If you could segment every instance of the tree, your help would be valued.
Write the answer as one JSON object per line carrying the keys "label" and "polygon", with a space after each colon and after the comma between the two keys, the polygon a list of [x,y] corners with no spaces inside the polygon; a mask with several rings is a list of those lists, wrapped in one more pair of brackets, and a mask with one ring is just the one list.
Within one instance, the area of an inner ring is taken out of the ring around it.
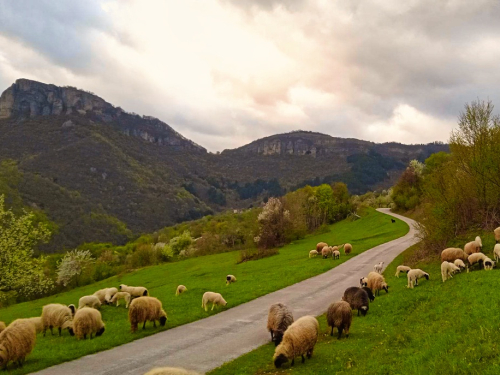
{"label": "tree", "polygon": [[57,282],[61,285],[66,286],[74,280],[77,286],[79,286],[79,278],[81,275],[95,260],[92,256],[90,250],[78,250],[76,249],[72,251],[68,251],[60,262],[58,263],[57,272],[58,277]]}
{"label": "tree", "polygon": [[41,243],[47,243],[51,234],[47,226],[42,223],[35,223],[35,214],[23,211],[20,216],[16,216],[11,210],[6,210],[4,204],[4,196],[0,194],[0,300],[7,298],[9,292],[13,296],[29,297],[33,295],[40,295],[48,292],[53,286],[53,282],[44,275],[43,268],[45,259],[43,257],[33,258],[35,248]]}
{"label": "tree", "polygon": [[260,225],[260,229],[259,236],[256,237],[256,241],[260,247],[269,249],[281,245],[285,243],[285,234],[290,224],[290,216],[289,211],[285,209],[280,199],[272,197],[271,196],[258,217],[258,221]]}

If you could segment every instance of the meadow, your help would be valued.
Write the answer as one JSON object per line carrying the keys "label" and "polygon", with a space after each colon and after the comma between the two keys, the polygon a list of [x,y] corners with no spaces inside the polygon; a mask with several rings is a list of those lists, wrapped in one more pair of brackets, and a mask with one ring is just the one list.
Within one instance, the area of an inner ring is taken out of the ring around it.
{"label": "meadow", "polygon": [[[0,320],[8,323],[17,318],[39,316],[44,305],[50,303],[76,304],[81,296],[88,295],[99,289],[123,284],[135,286],[139,285],[147,287],[151,295],[160,299],[168,315],[166,327],[154,328],[149,323],[145,330],[140,329],[132,335],[128,321],[128,312],[122,300],[121,307],[101,306],[101,312],[107,331],[100,337],[89,340],[78,340],[65,331],[61,337],[48,333],[45,337],[38,335],[36,347],[27,360],[23,368],[17,369],[11,363],[9,369],[11,374],[20,375],[38,370],[83,356],[114,347],[149,335],[203,318],[327,271],[368,249],[407,234],[408,226],[398,219],[393,225],[389,217],[370,208],[365,211],[361,219],[355,221],[345,220],[331,225],[327,233],[312,235],[281,248],[278,255],[254,261],[237,264],[239,252],[232,252],[187,259],[182,261],[144,268],[120,277],[115,277],[53,296],[8,307],[0,310]],[[341,244],[349,241],[353,246],[353,253],[347,257],[342,254],[340,260],[308,258],[308,253],[320,240],[332,244]],[[221,292],[228,303],[226,307],[206,312],[201,307],[201,297],[205,291]],[[174,294],[178,284],[187,285],[188,291],[177,298]],[[229,286],[224,285],[226,274],[234,274],[237,278],[237,282]]]}

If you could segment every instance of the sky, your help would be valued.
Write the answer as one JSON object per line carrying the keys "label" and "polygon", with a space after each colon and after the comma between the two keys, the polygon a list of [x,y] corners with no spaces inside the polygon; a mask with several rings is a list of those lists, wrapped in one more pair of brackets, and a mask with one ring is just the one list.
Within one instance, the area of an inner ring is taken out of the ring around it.
{"label": "sky", "polygon": [[299,129],[322,132],[337,137],[350,137],[379,142],[425,143],[435,141],[447,141],[465,104],[474,100],[490,100],[500,108],[500,3],[496,0],[442,0],[438,1],[390,0],[288,0],[158,0],[81,0],[0,0],[0,92],[20,77],[61,85],[69,85],[91,91],[111,103],[128,111],[157,117],[185,136],[213,152],[238,147],[265,136]]}

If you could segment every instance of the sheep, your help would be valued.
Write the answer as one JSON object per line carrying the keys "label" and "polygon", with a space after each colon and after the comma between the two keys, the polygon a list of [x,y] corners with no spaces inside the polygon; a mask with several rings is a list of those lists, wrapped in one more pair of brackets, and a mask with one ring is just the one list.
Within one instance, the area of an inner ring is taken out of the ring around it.
{"label": "sheep", "polygon": [[342,300],[348,302],[351,308],[358,310],[358,317],[361,312],[364,317],[369,309],[369,296],[366,290],[362,288],[356,287],[350,287],[345,290]]}
{"label": "sheep", "polygon": [[43,334],[45,337],[47,328],[49,328],[53,336],[53,328],[58,328],[60,337],[62,333],[62,329],[67,329],[72,337],[74,335],[73,326],[74,305],[72,310],[69,306],[67,306],[60,304],[48,304],[43,307],[41,316],[43,328]]}
{"label": "sheep", "polygon": [[397,221],[395,219],[391,219],[391,223],[395,223]]}
{"label": "sheep", "polygon": [[128,308],[129,308],[130,303],[131,299],[130,293],[126,292],[119,292],[115,293],[110,301],[110,303],[116,303],[117,308],[119,306],[119,302],[121,299],[125,300],[126,304],[125,307]]}
{"label": "sheep", "polygon": [[410,267],[402,265],[399,265],[397,268],[395,276],[399,278],[399,276],[400,272],[404,272],[408,273],[411,269]]}
{"label": "sheep", "polygon": [[340,252],[339,250],[336,250],[332,251],[332,258],[335,259],[339,259],[340,257]]}
{"label": "sheep", "polygon": [[481,243],[476,240],[474,241],[469,242],[464,246],[464,250],[465,254],[469,255],[475,253],[479,253],[481,250]]}
{"label": "sheep", "polygon": [[371,289],[366,286],[363,286],[362,289],[366,291],[371,302],[373,302],[375,300],[375,296],[372,291]]}
{"label": "sheep", "polygon": [[346,243],[345,245],[344,243],[344,252],[346,255],[351,253],[352,251],[352,245],[350,243]]}
{"label": "sheep", "polygon": [[325,259],[332,254],[332,250],[331,247],[325,246],[321,251],[322,257]]}
{"label": "sheep", "polygon": [[457,272],[460,272],[460,268],[453,263],[452,263],[445,261],[441,263],[441,273],[443,282],[444,282],[450,278],[452,278],[452,275]]}
{"label": "sheep", "polygon": [[328,246],[328,244],[324,242],[319,242],[316,247],[316,251],[318,251],[318,253],[321,253],[321,250],[324,248],[322,247]]}
{"label": "sheep", "polygon": [[311,250],[309,253],[309,258],[316,257],[318,255],[318,251],[316,250]]}
{"label": "sheep", "polygon": [[35,328],[37,334],[43,332],[43,328],[42,319],[41,317],[31,317],[33,318],[28,318],[22,319],[28,321],[34,324]]}
{"label": "sheep", "polygon": [[483,247],[481,238],[479,237],[481,236],[476,236],[475,241],[476,242],[478,243],[481,250],[482,252],[482,247]]}
{"label": "sheep", "polygon": [[227,275],[226,278],[226,285],[228,285],[237,281],[235,276],[233,275]]}
{"label": "sheep", "polygon": [[101,335],[104,333],[105,329],[101,314],[98,310],[88,307],[78,308],[73,321],[74,333],[78,339],[86,339],[88,334],[91,340],[94,333],[96,337]]}
{"label": "sheep", "polygon": [[186,370],[181,368],[165,367],[161,367],[163,368],[156,368],[151,370],[144,375],[199,375],[199,373],[191,371]]}
{"label": "sheep", "polygon": [[335,246],[331,247],[331,249],[332,253],[334,251],[339,251],[339,247],[338,246]]}
{"label": "sheep", "polygon": [[477,263],[478,263],[480,267],[482,262],[483,264],[484,262],[487,258],[487,256],[482,253],[474,253],[470,255],[469,254],[468,260],[470,268]]}
{"label": "sheep", "polygon": [[380,294],[380,290],[385,290],[387,294],[388,293],[388,289],[389,287],[385,281],[385,280],[384,276],[379,274],[375,272],[370,272],[367,277],[366,280],[366,284],[361,286],[366,286],[372,290],[375,293],[379,295]]}
{"label": "sheep", "polygon": [[465,269],[466,267],[465,263],[460,259],[456,259],[453,263],[455,263],[453,264],[461,269],[459,270]]}
{"label": "sheep", "polygon": [[496,263],[497,262],[493,261],[488,257],[486,257],[486,258],[483,262],[485,271],[486,270],[491,270],[495,267]]}
{"label": "sheep", "polygon": [[176,291],[175,295],[178,296],[186,291],[187,291],[187,290],[186,286],[182,285],[179,285],[176,290]]}
{"label": "sheep", "polygon": [[131,297],[132,298],[136,298],[144,296],[148,296],[148,290],[144,287],[133,287],[122,284],[119,287],[120,291],[130,293]]}
{"label": "sheep", "polygon": [[407,276],[408,282],[407,288],[414,288],[414,286],[418,286],[418,279],[425,277],[428,281],[429,279],[429,274],[420,269],[413,269],[408,272]]}
{"label": "sheep", "polygon": [[161,326],[165,326],[167,319],[167,313],[163,310],[161,301],[154,297],[143,296],[145,297],[139,297],[133,300],[130,305],[129,312],[129,320],[131,324],[131,331],[135,332],[139,323],[143,322],[143,328],[145,330],[146,322],[151,320],[156,328],[156,320],[159,320]]}
{"label": "sheep", "polygon": [[496,243],[498,244],[495,244],[494,249],[494,257],[497,262],[500,258],[500,244]]}
{"label": "sheep", "polygon": [[90,295],[88,296],[84,296],[79,299],[78,309],[80,309],[84,307],[90,307],[96,309],[100,309],[101,305],[101,303],[99,299],[96,295]]}
{"label": "sheep", "polygon": [[374,266],[374,272],[376,272],[380,274],[382,274],[384,262],[382,262],[384,261],[380,262]]}
{"label": "sheep", "polygon": [[361,278],[360,281],[360,286],[363,287],[367,287],[368,279],[367,277],[363,277],[365,278]]}
{"label": "sheep", "polygon": [[10,361],[15,362],[21,367],[25,360],[26,356],[30,354],[35,345],[36,339],[36,329],[33,323],[25,319],[19,319],[14,321],[0,333],[0,365],[5,370]]}
{"label": "sheep", "polygon": [[445,248],[441,253],[441,259],[442,263],[444,261],[453,262],[457,259],[462,259],[460,260],[466,261],[467,259],[467,255],[462,249],[458,248]]}
{"label": "sheep", "polygon": [[300,356],[302,357],[302,363],[305,362],[304,354],[306,354],[308,359],[312,356],[314,348],[318,338],[319,330],[319,322],[314,316],[303,316],[288,327],[283,336],[282,342],[276,347],[273,361],[276,368],[280,368],[284,362],[285,363],[291,359],[292,360],[291,364],[293,367],[295,357]]}
{"label": "sheep", "polygon": [[6,326],[4,322],[2,321],[0,321],[0,334],[4,329],[5,331]]}
{"label": "sheep", "polygon": [[108,304],[112,303],[110,302],[113,297],[118,291],[118,289],[114,287],[110,288],[107,288],[104,299],[107,304]]}
{"label": "sheep", "polygon": [[102,305],[108,302],[106,299],[106,298],[108,291],[108,290],[112,289],[116,290],[116,288],[103,288],[93,293],[93,295],[97,297]]}
{"label": "sheep", "polygon": [[496,243],[499,243],[500,241],[500,227],[497,227],[494,231],[494,236]]}
{"label": "sheep", "polygon": [[352,311],[351,307],[349,303],[345,301],[333,302],[328,308],[326,317],[328,325],[331,327],[331,331],[330,335],[333,336],[333,330],[336,326],[338,330],[338,339],[340,339],[343,330],[345,330],[345,337],[348,338],[349,336],[349,330],[352,320]]}
{"label": "sheep", "polygon": [[206,312],[207,311],[209,302],[212,302],[212,310],[214,309],[215,305],[221,305],[226,307],[227,303],[224,299],[221,294],[212,292],[206,292],[203,294],[202,301],[202,308],[204,308]]}
{"label": "sheep", "polygon": [[271,305],[268,315],[267,328],[271,335],[271,339],[275,344],[276,347],[282,342],[283,335],[286,330],[294,321],[293,315],[286,305],[281,303],[278,303]]}

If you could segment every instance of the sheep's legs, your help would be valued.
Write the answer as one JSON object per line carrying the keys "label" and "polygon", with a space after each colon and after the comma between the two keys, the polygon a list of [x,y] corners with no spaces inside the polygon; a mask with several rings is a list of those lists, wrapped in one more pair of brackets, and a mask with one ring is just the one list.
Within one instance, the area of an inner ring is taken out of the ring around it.
{"label": "sheep's legs", "polygon": [[329,335],[333,336],[333,325],[331,329],[331,334]]}
{"label": "sheep's legs", "polygon": [[338,330],[338,340],[342,339],[341,338],[342,331],[343,329],[339,327]]}
{"label": "sheep's legs", "polygon": [[60,327],[58,328],[59,334],[60,337],[62,334],[62,328]]}
{"label": "sheep's legs", "polygon": [[213,303],[211,311],[213,311],[214,307],[215,307],[215,303]]}
{"label": "sheep's legs", "polygon": [[311,350],[307,352],[307,358],[310,359],[312,355],[312,350]]}
{"label": "sheep's legs", "polygon": [[156,321],[155,320],[153,321],[154,327],[155,329],[156,327]]}
{"label": "sheep's legs", "polygon": [[273,330],[270,330],[271,337],[271,341],[274,341],[273,332]]}

